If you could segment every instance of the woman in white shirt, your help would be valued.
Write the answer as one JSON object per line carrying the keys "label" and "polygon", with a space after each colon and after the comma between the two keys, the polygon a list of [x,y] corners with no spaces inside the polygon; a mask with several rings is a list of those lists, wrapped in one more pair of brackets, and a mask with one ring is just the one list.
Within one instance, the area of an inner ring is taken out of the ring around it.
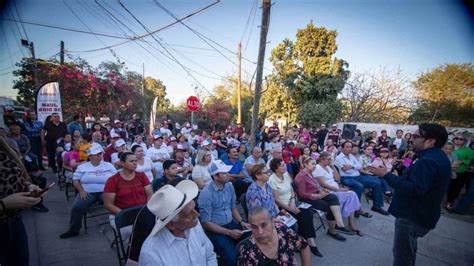
{"label": "woman in white shirt", "polygon": [[315,169],[313,172],[313,176],[317,179],[322,186],[328,189],[338,197],[340,203],[341,209],[341,213],[343,218],[348,218],[349,224],[349,228],[356,233],[361,236],[360,231],[355,229],[354,214],[355,212],[360,210],[361,205],[356,193],[346,188],[341,188],[338,182],[340,179],[340,177],[334,166],[331,165],[331,155],[327,152],[322,152],[319,159]]}
{"label": "woman in white shirt", "polygon": [[142,172],[146,175],[150,182],[151,184],[155,178],[157,174],[156,170],[153,165],[153,163],[151,159],[145,156],[145,153],[143,147],[139,145],[136,145],[132,146],[131,151],[136,155],[137,163],[137,167],[134,172]]}
{"label": "woman in white shirt", "polygon": [[272,189],[275,201],[279,208],[287,211],[297,219],[299,235],[300,235],[307,240],[310,247],[311,252],[317,256],[323,257],[316,246],[316,236],[313,221],[313,214],[311,210],[297,207],[297,198],[292,186],[292,180],[287,171],[286,165],[282,159],[275,158],[270,161],[270,168],[273,173],[269,178],[268,183]]}
{"label": "woman in white shirt", "polygon": [[211,154],[209,150],[205,149],[201,149],[198,153],[196,159],[196,164],[193,169],[192,174],[192,178],[196,183],[198,185],[199,189],[202,189],[209,184],[212,180],[211,175],[208,169],[209,165],[211,162]]}

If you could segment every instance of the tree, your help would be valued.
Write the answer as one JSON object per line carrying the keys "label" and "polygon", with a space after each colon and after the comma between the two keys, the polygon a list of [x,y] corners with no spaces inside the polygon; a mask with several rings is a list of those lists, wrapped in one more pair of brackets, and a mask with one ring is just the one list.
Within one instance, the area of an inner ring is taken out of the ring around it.
{"label": "tree", "polygon": [[[274,67],[273,72],[269,78],[273,83],[274,81],[278,88],[272,88],[278,92],[279,97],[273,97],[273,95],[269,95],[270,99],[263,100],[273,106],[279,106],[284,98],[291,99],[288,104],[296,106],[301,114],[301,109],[309,100],[319,108],[326,107],[332,110],[340,106],[337,96],[343,88],[348,76],[347,63],[343,60],[334,57],[337,50],[336,39],[337,35],[337,31],[330,31],[323,27],[315,27],[311,21],[306,28],[297,30],[295,42],[286,39],[275,47],[272,51],[270,59]],[[334,116],[330,117],[330,121],[337,121],[340,117],[340,112],[330,112]],[[280,113],[280,117],[287,117],[288,113]],[[309,123],[310,121],[304,120]]]}
{"label": "tree", "polygon": [[413,84],[416,90],[418,103],[417,108],[409,120],[415,122],[423,122],[428,121],[441,123],[450,126],[461,126],[472,127],[474,124],[474,99],[473,95],[474,91],[474,66],[471,62],[464,64],[448,64],[442,65],[430,71],[421,74]]}
{"label": "tree", "polygon": [[414,102],[412,88],[407,78],[399,69],[392,71],[383,68],[377,72],[371,73],[367,72],[363,73],[356,73],[350,76],[342,93],[341,98],[344,104],[344,110],[343,115],[345,121],[360,122],[387,123],[405,123],[412,110]]}
{"label": "tree", "polygon": [[145,77],[146,99],[146,104],[147,108],[151,108],[153,102],[155,97],[158,97],[157,106],[157,112],[158,114],[167,112],[171,105],[170,100],[167,98],[166,87],[161,80],[150,77]]}
{"label": "tree", "polygon": [[334,122],[334,117],[340,117],[342,112],[343,106],[341,102],[336,100],[332,101],[327,101],[322,103],[314,100],[309,100],[304,103],[299,109],[297,115],[297,120],[302,124],[308,126],[318,124],[329,124]]}
{"label": "tree", "polygon": [[[77,114],[84,115],[89,112],[96,114],[107,113],[113,117],[120,117],[126,119],[129,115],[137,110],[141,110],[143,103],[141,92],[141,76],[135,72],[127,71],[123,64],[119,62],[103,62],[96,68],[92,67],[83,59],[77,58],[70,62],[61,65],[55,60],[37,60],[37,76],[38,84],[42,84],[48,81],[58,81],[60,85],[60,90],[62,103],[63,115],[67,117]],[[14,83],[13,88],[18,90],[18,102],[26,107],[33,108],[35,100],[36,90],[32,76],[33,70],[33,62],[29,59],[24,59],[16,65],[20,68],[13,73],[19,78]]]}

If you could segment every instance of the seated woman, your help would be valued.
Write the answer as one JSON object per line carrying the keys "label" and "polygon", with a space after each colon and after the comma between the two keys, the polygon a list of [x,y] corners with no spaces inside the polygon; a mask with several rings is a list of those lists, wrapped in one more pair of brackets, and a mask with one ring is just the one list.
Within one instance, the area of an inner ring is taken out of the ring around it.
{"label": "seated woman", "polygon": [[[372,162],[372,166],[377,168],[382,167],[386,167],[388,172],[392,172],[394,160],[391,158],[389,158],[389,149],[384,147],[379,150],[379,156],[375,158],[376,159]],[[382,185],[382,189],[384,193],[385,196],[389,197],[393,196],[392,195],[390,187],[385,179],[381,178],[380,179]]]}
{"label": "seated woman", "polygon": [[151,159],[145,156],[145,154],[144,150],[142,146],[138,144],[136,144],[132,146],[131,151],[135,154],[137,161],[137,165],[136,172],[145,173],[145,174],[150,182],[151,184],[153,181],[157,176],[157,172],[155,168]]}
{"label": "seated woman", "polygon": [[[123,169],[109,178],[105,184],[103,195],[104,206],[110,213],[109,220],[112,228],[116,229],[115,222],[115,215],[124,209],[146,204],[153,193],[149,180],[144,173],[135,172],[137,165],[136,155],[130,152],[124,152],[120,154],[120,163]],[[133,225],[131,225],[121,229],[122,239],[128,239],[131,234]]]}
{"label": "seated woman", "polygon": [[274,158],[270,163],[270,168],[273,173],[269,178],[268,183],[272,189],[274,198],[277,205],[281,208],[287,211],[297,219],[298,223],[298,231],[301,236],[306,239],[310,247],[312,253],[322,258],[322,255],[316,247],[316,236],[313,221],[313,212],[308,209],[298,209],[296,196],[292,186],[292,180],[287,171],[286,165],[282,159]]}
{"label": "seated woman", "polygon": [[361,235],[360,231],[355,229],[354,217],[354,213],[359,210],[361,206],[358,197],[356,193],[346,188],[341,188],[338,182],[340,182],[340,177],[336,169],[331,165],[330,161],[331,156],[328,152],[323,152],[320,156],[317,166],[313,172],[313,176],[316,177],[319,182],[323,187],[328,189],[337,196],[341,205],[341,213],[343,218],[348,218],[348,225],[350,230],[355,232],[359,235]]}
{"label": "seated woman", "polygon": [[327,233],[331,236],[340,241],[345,241],[346,239],[337,232],[339,232],[352,235],[356,233],[345,227],[342,217],[340,204],[336,195],[330,193],[328,189],[323,188],[312,174],[316,167],[316,161],[310,158],[308,158],[303,161],[304,167],[295,178],[295,182],[297,187],[297,193],[300,200],[312,205],[313,208],[326,212],[326,216],[328,221],[329,229]]}
{"label": "seated woman", "polygon": [[128,151],[127,150],[126,144],[125,140],[121,139],[117,139],[119,140],[116,140],[114,145],[115,145],[116,152],[112,153],[111,156],[111,163],[118,169],[119,169],[121,164],[120,163],[119,153]]}
{"label": "seated woman", "polygon": [[[62,166],[65,171],[66,182],[72,182],[72,179],[73,173],[79,164],[81,163],[79,149],[79,143],[77,143],[73,145],[71,150],[64,153],[63,158]],[[69,145],[71,144],[67,144],[65,145]]]}
{"label": "seated woman", "polygon": [[212,178],[208,168],[211,162],[211,153],[206,149],[201,149],[198,153],[196,159],[196,164],[193,168],[192,173],[192,178],[196,183],[197,184],[199,189],[201,190],[202,189],[210,183],[212,182]]}

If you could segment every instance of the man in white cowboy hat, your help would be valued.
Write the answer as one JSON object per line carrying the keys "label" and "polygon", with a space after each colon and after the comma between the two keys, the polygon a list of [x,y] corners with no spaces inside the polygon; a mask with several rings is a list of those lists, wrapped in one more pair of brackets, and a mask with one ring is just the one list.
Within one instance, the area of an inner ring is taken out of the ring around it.
{"label": "man in white cowboy hat", "polygon": [[245,233],[240,229],[250,229],[250,225],[244,222],[236,207],[236,195],[228,173],[233,166],[227,165],[219,159],[212,162],[209,168],[213,181],[202,190],[199,196],[198,201],[199,210],[201,215],[200,219],[203,226],[207,231],[209,238],[215,247],[216,253],[220,255],[220,262],[224,265],[235,265],[237,261],[236,252],[236,245]]}
{"label": "man in white cowboy hat", "polygon": [[198,218],[199,214],[195,209],[195,203],[193,200],[198,194],[198,187],[192,180],[182,180],[174,187],[170,185],[165,185],[152,196],[147,204],[148,209],[156,216],[156,222],[152,231],[143,244],[140,252],[139,265],[217,265],[216,255],[213,250],[213,245],[207,237],[203,230]]}
{"label": "man in white cowboy hat", "polygon": [[112,164],[104,161],[103,158],[103,149],[99,144],[93,143],[91,148],[89,148],[87,152],[89,161],[79,165],[73,175],[73,185],[79,193],[77,194],[72,207],[71,214],[70,225],[68,231],[60,235],[60,239],[73,237],[78,235],[80,229],[83,216],[87,211],[89,206],[98,201],[102,200],[102,194],[105,184],[109,177],[117,173],[117,171]]}

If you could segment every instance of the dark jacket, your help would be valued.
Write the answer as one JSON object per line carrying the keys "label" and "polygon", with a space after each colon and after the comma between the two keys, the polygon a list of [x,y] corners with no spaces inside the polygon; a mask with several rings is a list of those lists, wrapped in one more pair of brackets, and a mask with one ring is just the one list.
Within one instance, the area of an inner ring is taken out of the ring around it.
{"label": "dark jacket", "polygon": [[387,173],[384,178],[395,190],[393,200],[388,211],[395,217],[408,219],[423,227],[433,229],[436,225],[440,217],[440,204],[447,190],[451,174],[451,165],[449,160],[443,151],[438,148],[434,147],[418,152],[417,153],[417,159],[413,161],[410,167],[404,171],[403,176],[396,176],[391,173]]}

